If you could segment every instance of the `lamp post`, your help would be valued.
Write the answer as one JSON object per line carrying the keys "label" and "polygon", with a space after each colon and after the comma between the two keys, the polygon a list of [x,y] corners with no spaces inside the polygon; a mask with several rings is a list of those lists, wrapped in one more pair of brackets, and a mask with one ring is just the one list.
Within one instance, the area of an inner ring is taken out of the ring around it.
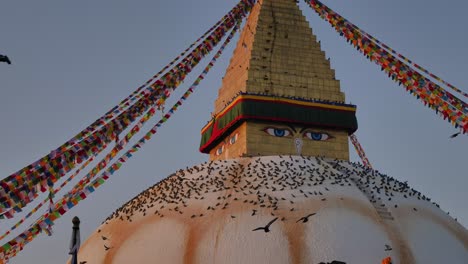
{"label": "lamp post", "polygon": [[70,250],[69,254],[72,255],[71,264],[78,264],[78,258],[77,256],[80,245],[80,236],[79,229],[80,221],[78,217],[76,216],[75,216],[72,221],[73,225],[73,229],[71,241],[70,246]]}

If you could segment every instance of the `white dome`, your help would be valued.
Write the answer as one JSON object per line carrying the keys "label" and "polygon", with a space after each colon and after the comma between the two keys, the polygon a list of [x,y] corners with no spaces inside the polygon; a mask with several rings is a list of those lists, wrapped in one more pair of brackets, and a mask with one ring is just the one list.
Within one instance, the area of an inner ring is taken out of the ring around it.
{"label": "white dome", "polygon": [[[335,260],[350,264],[371,263],[381,263],[383,258],[390,256],[394,263],[468,263],[468,231],[421,194],[395,179],[368,170],[350,162],[297,156],[270,156],[268,157],[244,158],[209,162],[185,170],[181,170],[143,192],[112,214],[83,245],[79,253],[79,261],[90,263],[289,263],[326,263]],[[253,229],[264,226],[270,222],[269,231]]]}

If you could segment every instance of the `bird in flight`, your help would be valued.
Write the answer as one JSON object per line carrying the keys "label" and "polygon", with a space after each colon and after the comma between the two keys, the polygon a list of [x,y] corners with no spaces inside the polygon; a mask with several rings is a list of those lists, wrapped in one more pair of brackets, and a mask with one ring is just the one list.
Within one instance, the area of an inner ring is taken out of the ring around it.
{"label": "bird in flight", "polygon": [[9,64],[11,64],[11,62],[9,58],[7,57],[9,56],[4,55],[0,55],[0,62],[5,62]]}
{"label": "bird in flight", "polygon": [[253,231],[264,230],[266,233],[271,231],[270,230],[269,228],[271,225],[272,224],[279,218],[277,217],[275,218],[268,223],[265,227],[259,227],[251,231]]}
{"label": "bird in flight", "polygon": [[461,134],[461,132],[457,132],[459,133],[456,133],[450,136],[450,138],[454,138]]}
{"label": "bird in flight", "polygon": [[385,244],[385,251],[391,251],[392,249],[393,248],[389,245]]}
{"label": "bird in flight", "polygon": [[314,213],[310,214],[299,219],[296,223],[300,222],[301,221],[304,223],[308,222],[310,216],[312,216],[316,214],[317,213]]}
{"label": "bird in flight", "polygon": [[107,240],[108,238],[104,236],[101,236],[102,240]]}
{"label": "bird in flight", "polygon": [[112,248],[105,245],[104,246],[104,247],[106,251],[110,249]]}

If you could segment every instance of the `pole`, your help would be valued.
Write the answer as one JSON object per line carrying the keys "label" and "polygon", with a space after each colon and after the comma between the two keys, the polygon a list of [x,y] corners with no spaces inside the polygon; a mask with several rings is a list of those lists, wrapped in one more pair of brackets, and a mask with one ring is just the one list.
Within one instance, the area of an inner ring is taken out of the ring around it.
{"label": "pole", "polygon": [[72,238],[70,246],[70,250],[69,254],[72,255],[71,264],[78,264],[78,258],[77,256],[80,245],[80,238],[79,229],[80,221],[78,217],[76,216],[72,219],[73,227]]}

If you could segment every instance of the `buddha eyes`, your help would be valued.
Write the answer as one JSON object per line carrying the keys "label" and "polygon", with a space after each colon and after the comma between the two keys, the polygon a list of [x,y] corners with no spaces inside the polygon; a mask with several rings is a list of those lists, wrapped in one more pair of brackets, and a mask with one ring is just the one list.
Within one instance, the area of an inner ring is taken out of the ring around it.
{"label": "buddha eyes", "polygon": [[332,138],[332,136],[331,136],[327,133],[317,132],[313,132],[309,131],[304,133],[303,132],[303,136],[311,140],[316,141],[324,141],[328,140]]}
{"label": "buddha eyes", "polygon": [[215,154],[216,156],[220,156],[225,150],[225,147],[229,147],[229,145],[232,145],[236,143],[238,139],[239,135],[239,133],[236,133],[236,134],[230,137],[229,140],[225,141],[226,142],[222,145],[221,145],[216,149]]}
{"label": "buddha eyes", "polygon": [[237,142],[238,138],[238,133],[237,133],[229,139],[229,144],[232,145],[236,142]]}
{"label": "buddha eyes", "polygon": [[263,131],[272,136],[279,137],[287,137],[292,135],[292,133],[289,129],[277,128],[272,127],[268,127],[264,129],[265,130]]}
{"label": "buddha eyes", "polygon": [[216,155],[218,156],[222,154],[224,150],[224,146],[225,145],[221,146],[216,150]]}
{"label": "buddha eyes", "polygon": [[[317,141],[325,141],[330,139],[333,138],[330,134],[323,132],[307,131],[303,133],[302,132],[302,136],[310,140]],[[272,136],[279,137],[289,137],[293,136],[293,133],[290,129],[284,128],[268,127],[263,130],[263,131]]]}

